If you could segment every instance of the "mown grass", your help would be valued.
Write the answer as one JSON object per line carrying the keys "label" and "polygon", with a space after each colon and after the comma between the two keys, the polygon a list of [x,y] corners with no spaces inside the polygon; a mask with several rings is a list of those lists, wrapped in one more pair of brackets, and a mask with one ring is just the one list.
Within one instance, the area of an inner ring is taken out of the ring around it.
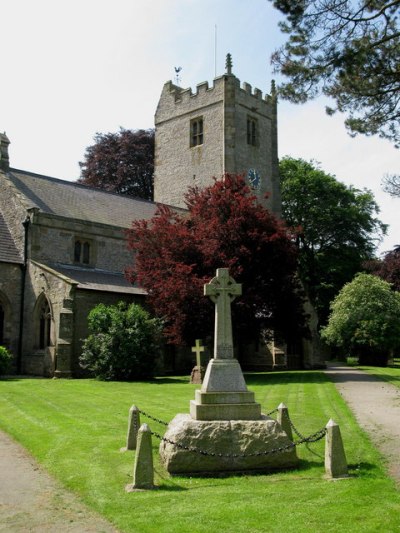
{"label": "mown grass", "polygon": [[352,360],[347,363],[353,366],[392,384],[400,388],[400,358],[395,358],[392,364],[391,364],[386,367],[382,367],[364,366],[358,365],[356,361]]}
{"label": "mown grass", "polygon": [[[86,503],[109,519],[122,531],[130,532],[207,533],[214,531],[234,533],[249,532],[354,532],[399,531],[400,496],[392,480],[386,476],[380,456],[360,429],[334,386],[322,372],[280,372],[245,375],[249,388],[254,391],[265,413],[283,401],[288,407],[292,420],[301,432],[306,435],[323,428],[331,417],[340,425],[351,475],[349,479],[332,482],[324,479],[324,440],[312,445],[299,447],[300,466],[295,470],[265,475],[204,478],[169,477],[158,462],[158,442],[153,440],[157,490],[137,493],[125,493],[124,486],[132,482],[133,452],[120,453],[120,447],[124,446],[129,408],[133,404],[152,415],[167,421],[180,412],[187,412],[196,387],[183,378],[162,378],[140,383],[107,383],[90,380],[11,379],[0,381],[0,427],[24,445],[43,465],[67,487],[77,493]],[[163,432],[162,426],[142,418],[153,430]]]}

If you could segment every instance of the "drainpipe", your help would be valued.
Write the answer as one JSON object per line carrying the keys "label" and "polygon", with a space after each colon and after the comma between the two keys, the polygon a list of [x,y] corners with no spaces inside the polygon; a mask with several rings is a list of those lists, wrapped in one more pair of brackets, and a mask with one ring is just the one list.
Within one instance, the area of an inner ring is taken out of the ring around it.
{"label": "drainpipe", "polygon": [[19,333],[19,337],[17,359],[17,373],[20,374],[22,373],[22,349],[23,343],[24,317],[25,288],[26,275],[27,269],[28,247],[28,233],[31,220],[28,214],[22,224],[24,228],[24,248],[23,263],[21,267],[21,301],[20,310]]}

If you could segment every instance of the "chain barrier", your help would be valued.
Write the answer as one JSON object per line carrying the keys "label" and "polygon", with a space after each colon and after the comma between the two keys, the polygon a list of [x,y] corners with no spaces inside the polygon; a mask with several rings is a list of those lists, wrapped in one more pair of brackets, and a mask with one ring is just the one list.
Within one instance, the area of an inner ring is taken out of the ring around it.
{"label": "chain barrier", "polygon": [[[288,418],[292,428],[300,440],[292,442],[284,446],[270,450],[245,454],[226,454],[208,451],[193,447],[183,445],[165,437],[164,437],[158,433],[151,430],[151,434],[159,440],[167,443],[184,450],[206,456],[225,458],[243,458],[260,456],[264,456],[276,453],[280,453],[304,443],[314,443],[324,438],[326,431],[325,427],[305,438],[293,425],[288,416]],[[168,426],[168,423],[152,416],[138,408],[139,413],[146,417],[163,425]],[[279,410],[277,408],[266,414],[268,416]]]}
{"label": "chain barrier", "polygon": [[270,450],[245,454],[227,454],[207,451],[201,449],[180,444],[162,436],[156,432],[151,431],[152,435],[162,441],[184,450],[206,456],[225,458],[243,458],[264,456],[276,453],[280,453],[304,443],[312,443],[321,440],[326,435],[326,428],[324,428],[305,438],[298,441],[292,442],[284,446]]}
{"label": "chain barrier", "polygon": [[304,435],[301,434],[295,426],[290,418],[288,414],[288,411],[284,410],[286,411],[283,411],[284,417],[285,415],[293,431],[299,439],[305,439]]}
{"label": "chain barrier", "polygon": [[154,417],[143,411],[139,409],[138,408],[138,412],[147,418],[159,423],[165,426],[168,426],[169,424],[169,423],[162,420]]}

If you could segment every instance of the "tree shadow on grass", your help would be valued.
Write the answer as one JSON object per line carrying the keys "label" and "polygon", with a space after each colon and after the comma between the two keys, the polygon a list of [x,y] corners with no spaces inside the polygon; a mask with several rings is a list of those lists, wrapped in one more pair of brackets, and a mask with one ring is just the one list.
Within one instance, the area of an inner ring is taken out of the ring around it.
{"label": "tree shadow on grass", "polygon": [[4,376],[0,376],[0,382],[2,381],[7,382],[11,382],[18,381],[16,382],[27,380],[42,380],[49,379],[42,376],[26,375],[6,375]]}
{"label": "tree shadow on grass", "polygon": [[331,381],[327,375],[320,371],[275,371],[273,372],[264,372],[260,373],[254,372],[246,372],[244,375],[247,385],[253,386],[276,385],[280,385],[288,383],[325,383]]}
{"label": "tree shadow on grass", "polygon": [[180,384],[185,385],[189,384],[189,376],[175,377],[164,376],[162,377],[158,377],[151,380],[150,379],[150,383],[158,385],[169,384]]}

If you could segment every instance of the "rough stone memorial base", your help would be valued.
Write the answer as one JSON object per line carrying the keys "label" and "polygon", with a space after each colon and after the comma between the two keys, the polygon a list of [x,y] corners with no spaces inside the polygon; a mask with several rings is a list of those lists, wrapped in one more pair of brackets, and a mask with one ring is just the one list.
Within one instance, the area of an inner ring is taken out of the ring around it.
{"label": "rough stone memorial base", "polygon": [[[262,414],[261,420],[203,421],[193,420],[189,414],[178,414],[171,422],[164,437],[179,445],[217,454],[215,457],[183,449],[179,447],[168,443],[164,440],[160,445],[160,456],[163,463],[168,472],[173,475],[187,475],[223,473],[258,472],[264,472],[295,467],[298,463],[295,447],[291,447],[281,452],[264,455],[264,452],[290,445],[290,441],[280,425],[274,420]],[[245,457],[228,457],[235,454],[249,455]]]}

